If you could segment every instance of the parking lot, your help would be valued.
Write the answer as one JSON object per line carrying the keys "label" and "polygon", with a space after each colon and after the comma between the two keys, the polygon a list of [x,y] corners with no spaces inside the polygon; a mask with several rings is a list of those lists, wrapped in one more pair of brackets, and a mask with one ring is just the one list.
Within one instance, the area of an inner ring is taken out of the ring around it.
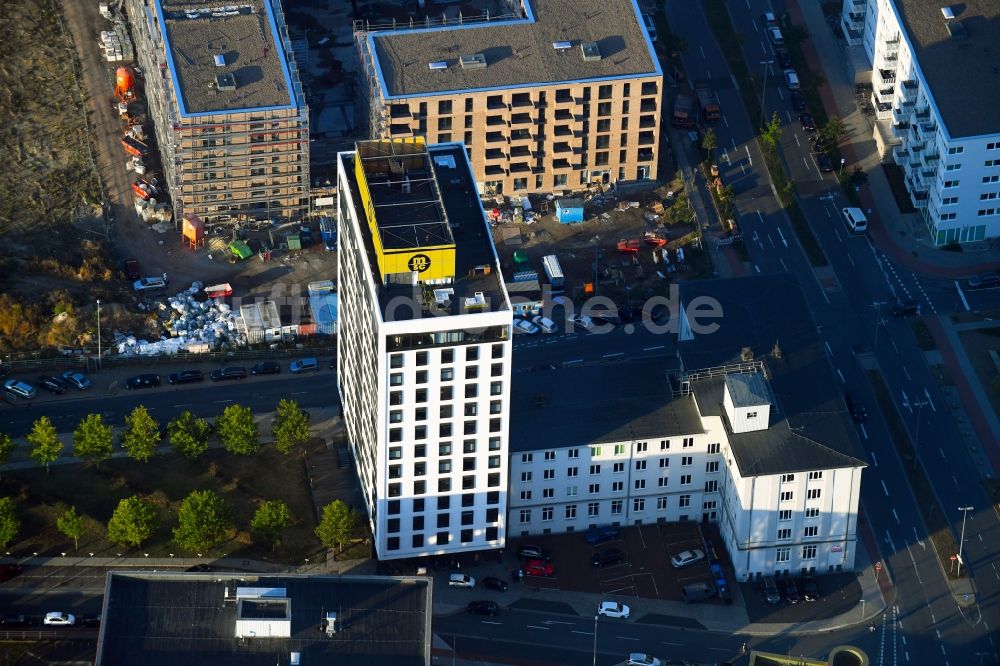
{"label": "parking lot", "polygon": [[[586,542],[584,533],[579,532],[555,535],[537,535],[518,540],[509,546],[509,551],[514,557],[521,544],[536,544],[551,552],[555,571],[553,577],[525,576],[522,584],[538,589],[561,590],[680,601],[682,585],[712,581],[708,558],[683,569],[674,569],[668,560],[683,549],[705,549],[697,523],[660,523],[620,529],[620,536],[616,539],[593,545]],[[624,553],[624,563],[595,567],[591,562],[592,555],[616,548]],[[725,549],[720,545],[714,549],[730,580],[732,572]],[[723,603],[717,598],[702,603]]]}
{"label": "parking lot", "polygon": [[794,623],[830,618],[857,608],[858,618],[862,618],[860,602],[863,592],[856,574],[852,573],[815,576],[820,596],[816,601],[801,601],[790,604],[785,595],[785,581],[780,578],[776,579],[776,585],[782,597],[781,602],[773,605],[766,602],[760,588],[760,582],[752,581],[739,584],[745,604],[749,622]]}

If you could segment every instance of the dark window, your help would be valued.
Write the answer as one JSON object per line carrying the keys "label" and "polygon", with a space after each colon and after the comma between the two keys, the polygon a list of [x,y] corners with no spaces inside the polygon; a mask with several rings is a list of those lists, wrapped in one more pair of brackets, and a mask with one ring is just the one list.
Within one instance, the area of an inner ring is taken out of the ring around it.
{"label": "dark window", "polygon": [[473,110],[473,99],[470,97],[465,99],[465,112],[470,114]]}
{"label": "dark window", "polygon": [[428,361],[428,355],[426,351],[420,351],[416,353],[416,365],[421,366],[426,366]]}
{"label": "dark window", "polygon": [[503,367],[502,363],[494,363],[491,367],[491,377],[501,377],[503,374]]}
{"label": "dark window", "polygon": [[601,119],[597,121],[597,132],[606,132],[610,131],[610,123],[611,123],[610,119]]}
{"label": "dark window", "polygon": [[412,500],[412,512],[417,513],[424,511],[425,501],[423,498],[417,498]]}
{"label": "dark window", "polygon": [[[463,511],[461,514],[461,525],[470,525],[474,524],[474,511]],[[398,520],[397,522],[397,530],[398,532]]]}
{"label": "dark window", "polygon": [[475,457],[468,457],[463,459],[463,471],[475,471]]}
{"label": "dark window", "polygon": [[390,405],[400,405],[403,403],[402,392],[400,391],[392,391],[390,394]]}
{"label": "dark window", "polygon": [[427,370],[423,370],[416,373],[416,383],[423,384],[427,383]]}
{"label": "dark window", "polygon": [[415,399],[417,403],[425,403],[427,400],[427,389],[417,389],[415,393]]}
{"label": "dark window", "polygon": [[451,480],[448,478],[438,478],[438,492],[449,492],[451,489]]}
{"label": "dark window", "polygon": [[490,432],[501,432],[501,419],[495,418],[490,420]]}
{"label": "dark window", "polygon": [[401,465],[395,464],[397,465],[389,465],[389,479],[396,479],[401,478]]}
{"label": "dark window", "polygon": [[388,487],[388,493],[389,497],[399,497],[401,494],[401,483],[391,483]]}
{"label": "dark window", "polygon": [[462,476],[462,490],[470,490],[475,488],[475,477],[472,475]]}
{"label": "dark window", "polygon": [[446,513],[437,514],[437,528],[445,528],[449,527],[450,523],[450,514]]}
{"label": "dark window", "polygon": [[426,426],[414,426],[414,438],[419,440],[420,439],[426,439]]}
{"label": "dark window", "polygon": [[449,386],[442,386],[440,389],[440,400],[449,400],[453,399],[453,387]]}
{"label": "dark window", "polygon": [[453,414],[453,405],[441,405],[439,408],[439,414],[440,418],[451,418]]}
{"label": "dark window", "polygon": [[387,541],[387,550],[398,550],[400,546],[400,537],[390,537]]}
{"label": "dark window", "polygon": [[466,384],[465,391],[465,398],[474,398],[478,397],[478,385],[474,383],[469,383],[471,384]]}
{"label": "dark window", "polygon": [[464,434],[469,435],[476,433],[476,421],[466,421],[463,425],[463,430]]}
{"label": "dark window", "polygon": [[390,500],[387,504],[387,512],[391,515],[400,513],[400,500]]}
{"label": "dark window", "polygon": [[422,480],[414,481],[413,488],[413,495],[421,495],[426,493],[426,482]]}
{"label": "dark window", "polygon": [[[390,533],[395,533],[400,531],[400,518],[390,518],[387,523],[387,531]],[[463,520],[464,518],[464,512],[463,514]]]}
{"label": "dark window", "polygon": [[454,359],[454,349],[446,349],[441,351],[441,363],[452,363]]}
{"label": "dark window", "polygon": [[450,533],[446,531],[442,531],[437,533],[436,540],[436,544],[439,546],[448,544],[450,540]]}
{"label": "dark window", "polygon": [[475,500],[475,495],[470,493],[462,494],[462,507],[469,507],[474,506]]}
{"label": "dark window", "polygon": [[438,118],[438,127],[439,131],[446,131],[452,129],[452,118],[448,117],[444,118]]}
{"label": "dark window", "polygon": [[485,537],[487,541],[494,541],[498,540],[498,527],[487,527],[486,530],[486,537]]}
{"label": "dark window", "polygon": [[[487,494],[487,505],[499,504],[500,499],[500,495],[499,491],[488,491]],[[499,481],[499,474],[491,474],[489,484],[492,487],[494,487],[493,479],[494,475]]]}
{"label": "dark window", "polygon": [[391,428],[390,433],[389,442],[398,442],[402,441],[402,428]]}
{"label": "dark window", "polygon": [[444,437],[450,437],[452,433],[452,425],[449,423],[440,423],[439,426],[439,436]]}
{"label": "dark window", "polygon": [[445,510],[450,508],[450,499],[449,495],[444,497],[437,497],[437,508],[440,510]]}
{"label": "dark window", "polygon": [[425,421],[427,418],[427,409],[424,407],[415,409],[415,421]]}
{"label": "dark window", "polygon": [[414,516],[412,522],[414,531],[419,531],[424,529],[424,516],[420,515],[421,516]]}
{"label": "dark window", "polygon": [[452,114],[452,100],[443,100],[438,102],[438,114],[443,115]]}
{"label": "dark window", "polygon": [[[488,475],[488,487],[500,487],[500,473],[492,473]],[[495,495],[496,499],[494,501],[490,501],[489,497],[492,495],[488,494],[488,503],[499,503],[499,494]]]}
{"label": "dark window", "polygon": [[494,523],[498,521],[499,514],[499,510],[496,508],[489,508],[486,512],[486,523]]}
{"label": "dark window", "polygon": [[603,100],[606,99],[610,99],[612,96],[612,85],[600,85],[598,91],[598,98]]}
{"label": "dark window", "polygon": [[418,445],[415,445],[414,450],[414,457],[421,458],[426,457],[426,446],[422,444]]}
{"label": "dark window", "polygon": [[414,464],[414,476],[426,476],[426,462],[418,462]]}
{"label": "dark window", "polygon": [[390,367],[395,369],[403,367],[404,359],[403,354],[392,354],[390,357]]}
{"label": "dark window", "polygon": [[479,359],[479,348],[476,346],[471,346],[466,348],[466,361],[475,361]]}
{"label": "dark window", "polygon": [[474,365],[466,366],[466,370],[465,375],[466,379],[474,379],[478,377],[478,366]]}
{"label": "dark window", "polygon": [[474,530],[470,529],[461,530],[460,537],[462,543],[468,543],[473,541]]}
{"label": "dark window", "polygon": [[492,358],[495,359],[503,358],[504,354],[504,348],[503,344],[493,344],[492,347]]}
{"label": "dark window", "polygon": [[412,548],[422,548],[424,544],[424,536],[421,534],[416,534],[412,536]]}

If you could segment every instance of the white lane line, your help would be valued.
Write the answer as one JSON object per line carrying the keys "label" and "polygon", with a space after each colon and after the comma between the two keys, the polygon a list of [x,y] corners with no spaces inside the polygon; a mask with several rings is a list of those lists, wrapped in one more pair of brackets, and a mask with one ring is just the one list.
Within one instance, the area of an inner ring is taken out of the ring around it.
{"label": "white lane line", "polygon": [[883,486],[884,493],[888,498],[889,494],[886,484],[884,480],[882,480],[881,482],[882,488]]}
{"label": "white lane line", "polygon": [[728,121],[726,117],[724,115],[722,118],[727,128],[729,127]]}
{"label": "white lane line", "polygon": [[602,358],[611,358],[624,355],[624,352],[617,352],[615,353],[607,354],[602,356]]}
{"label": "white lane line", "polygon": [[942,458],[945,459],[946,459],[945,455],[942,448],[940,446],[939,448],[939,452]]}
{"label": "white lane line", "polygon": [[895,509],[893,507],[892,511],[893,515],[897,522],[897,524],[901,525],[901,521]]}
{"label": "white lane line", "polygon": [[571,630],[571,633],[579,634],[584,635],[593,635],[593,632],[582,631],[576,630]]}
{"label": "white lane line", "polygon": [[186,403],[184,404],[177,404],[172,406],[172,407],[177,408],[179,408],[191,406],[191,404],[190,403]]}
{"label": "white lane line", "polygon": [[838,367],[837,372],[838,376],[839,376],[842,383],[846,383],[846,380],[841,370]]}
{"label": "white lane line", "polygon": [[852,256],[849,254],[847,254],[847,257],[852,267],[856,267],[855,261],[854,261]]}
{"label": "white lane line", "polygon": [[774,243],[773,239],[770,234],[767,234],[768,239],[771,244],[772,247],[775,247],[775,243]]}
{"label": "white lane line", "polygon": [[226,400],[222,400],[214,401],[215,404],[222,404],[227,403],[235,401],[231,399],[224,399]]}
{"label": "white lane line", "polygon": [[910,660],[910,657],[908,651],[904,651],[904,655],[907,662],[911,661]]}
{"label": "white lane line", "polygon": [[483,620],[482,623],[486,624],[495,625],[502,625],[502,623],[500,622]]}
{"label": "white lane line", "polygon": [[293,392],[289,394],[291,395],[304,395],[308,393],[307,391],[301,391],[299,392]]}
{"label": "white lane line", "polygon": [[[797,134],[793,134],[793,136],[796,142],[797,146],[801,146],[801,144],[799,138]],[[803,158],[805,162],[805,158],[803,156]]]}
{"label": "white lane line", "polygon": [[643,351],[650,351],[662,349],[664,348],[664,345],[657,345],[659,346],[655,346],[644,348]]}
{"label": "white lane line", "polygon": [[874,451],[871,451],[871,457],[875,467],[878,467],[878,462]]}
{"label": "white lane line", "polygon": [[707,648],[707,649],[715,651],[725,652],[729,652],[730,650],[726,648],[710,647]]}
{"label": "white lane line", "polygon": [[909,381],[912,381],[912,379],[906,367],[904,366],[902,366],[904,373]]}
{"label": "white lane line", "polygon": [[776,229],[783,244],[786,249],[789,247],[788,242],[783,235],[783,234],[780,228],[776,228]]}
{"label": "white lane line", "polygon": [[780,256],[779,258],[779,262],[782,266],[783,270],[788,273],[788,269],[783,260]]}
{"label": "white lane line", "polygon": [[940,645],[940,649],[943,655],[946,655],[946,652],[944,644]]}
{"label": "white lane line", "polygon": [[754,267],[756,271],[756,272],[760,273],[761,271],[759,266],[755,264]]}
{"label": "white lane line", "polygon": [[836,226],[833,229],[836,237],[837,237],[839,242],[843,242],[843,238],[840,233]]}
{"label": "white lane line", "polygon": [[699,46],[699,49],[703,58],[703,59],[707,59],[707,57],[704,50],[702,46]]}
{"label": "white lane line", "polygon": [[792,117],[790,113],[786,109],[786,115],[788,119],[788,122],[791,123],[792,121]]}
{"label": "white lane line", "polygon": [[579,363],[583,361],[583,359],[575,359],[571,360],[565,361],[564,360],[563,365],[566,365],[574,363]]}
{"label": "white lane line", "polygon": [[673,646],[681,646],[685,645],[683,643],[679,643],[669,642],[663,641],[662,644]]}
{"label": "white lane line", "polygon": [[954,281],[955,287],[960,298],[966,311],[972,310],[971,309],[963,291],[958,281]]}
{"label": "white lane line", "polygon": [[929,394],[928,390],[925,386],[924,389],[925,396],[930,407],[931,407],[932,411],[936,412],[936,408]]}
{"label": "white lane line", "polygon": [[863,424],[859,424],[864,439],[869,439],[868,433],[867,433],[866,429]]}
{"label": "white lane line", "polygon": [[808,160],[804,155],[802,159],[803,160],[804,166],[807,171],[811,168],[810,167]]}
{"label": "white lane line", "polygon": [[745,147],[748,156],[748,160],[751,167],[752,169],[752,158],[750,154],[749,147],[747,144]]}
{"label": "white lane line", "polygon": [[832,357],[832,351],[830,346],[828,342],[824,340],[824,344],[827,354]]}
{"label": "white lane line", "polygon": [[549,630],[550,628],[551,627],[546,627],[534,625],[526,625],[527,628],[530,628],[544,630]]}
{"label": "white lane line", "polygon": [[635,637],[617,636],[615,637],[621,640],[625,640],[638,641],[641,639]]}

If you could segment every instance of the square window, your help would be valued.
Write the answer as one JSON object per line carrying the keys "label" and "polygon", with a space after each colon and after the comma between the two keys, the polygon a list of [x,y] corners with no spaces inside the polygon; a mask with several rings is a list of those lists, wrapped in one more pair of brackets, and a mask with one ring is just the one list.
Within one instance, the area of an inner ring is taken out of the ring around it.
{"label": "square window", "polygon": [[451,364],[454,360],[454,349],[445,349],[441,350],[441,354],[440,359],[442,364]]}
{"label": "square window", "polygon": [[390,537],[387,541],[387,550],[398,550],[400,546],[400,537]]}
{"label": "square window", "polygon": [[424,545],[424,536],[421,534],[414,534],[411,539],[413,548],[422,548]]}
{"label": "square window", "polygon": [[446,531],[442,531],[437,533],[436,538],[436,545],[440,546],[447,545],[450,540],[450,533]]}
{"label": "square window", "polygon": [[417,513],[423,512],[425,507],[425,502],[424,498],[416,498],[412,500],[412,512]]}
{"label": "square window", "polygon": [[389,515],[400,514],[400,500],[390,500],[387,504],[387,512]]}
{"label": "square window", "polygon": [[446,513],[437,514],[437,528],[445,528],[449,527],[450,521],[450,514]]}
{"label": "square window", "polygon": [[475,502],[475,495],[468,493],[461,496],[461,503],[462,507],[470,507],[474,506]]}
{"label": "square window", "polygon": [[418,351],[415,356],[417,366],[426,366],[428,362],[428,353],[425,351]]}
{"label": "square window", "polygon": [[451,478],[439,478],[437,484],[439,493],[446,492],[450,492],[451,488]]}

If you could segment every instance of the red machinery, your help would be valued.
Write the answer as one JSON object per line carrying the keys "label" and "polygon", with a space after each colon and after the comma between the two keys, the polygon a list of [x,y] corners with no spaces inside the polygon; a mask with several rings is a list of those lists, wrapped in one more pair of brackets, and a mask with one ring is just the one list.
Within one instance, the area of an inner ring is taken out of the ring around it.
{"label": "red machinery", "polygon": [[136,157],[147,157],[150,153],[150,148],[145,142],[141,141],[130,135],[127,134],[122,137],[121,142],[124,149],[127,153]]}
{"label": "red machinery", "polygon": [[640,247],[640,242],[637,240],[629,240],[621,239],[617,244],[617,249],[619,253],[628,254],[638,254]]}
{"label": "red machinery", "polygon": [[126,67],[119,67],[116,71],[116,79],[115,94],[118,99],[125,102],[135,99],[134,82],[134,78],[130,69]]}
{"label": "red machinery", "polygon": [[643,237],[645,244],[656,247],[662,247],[667,244],[667,240],[659,236],[654,232],[645,232]]}

